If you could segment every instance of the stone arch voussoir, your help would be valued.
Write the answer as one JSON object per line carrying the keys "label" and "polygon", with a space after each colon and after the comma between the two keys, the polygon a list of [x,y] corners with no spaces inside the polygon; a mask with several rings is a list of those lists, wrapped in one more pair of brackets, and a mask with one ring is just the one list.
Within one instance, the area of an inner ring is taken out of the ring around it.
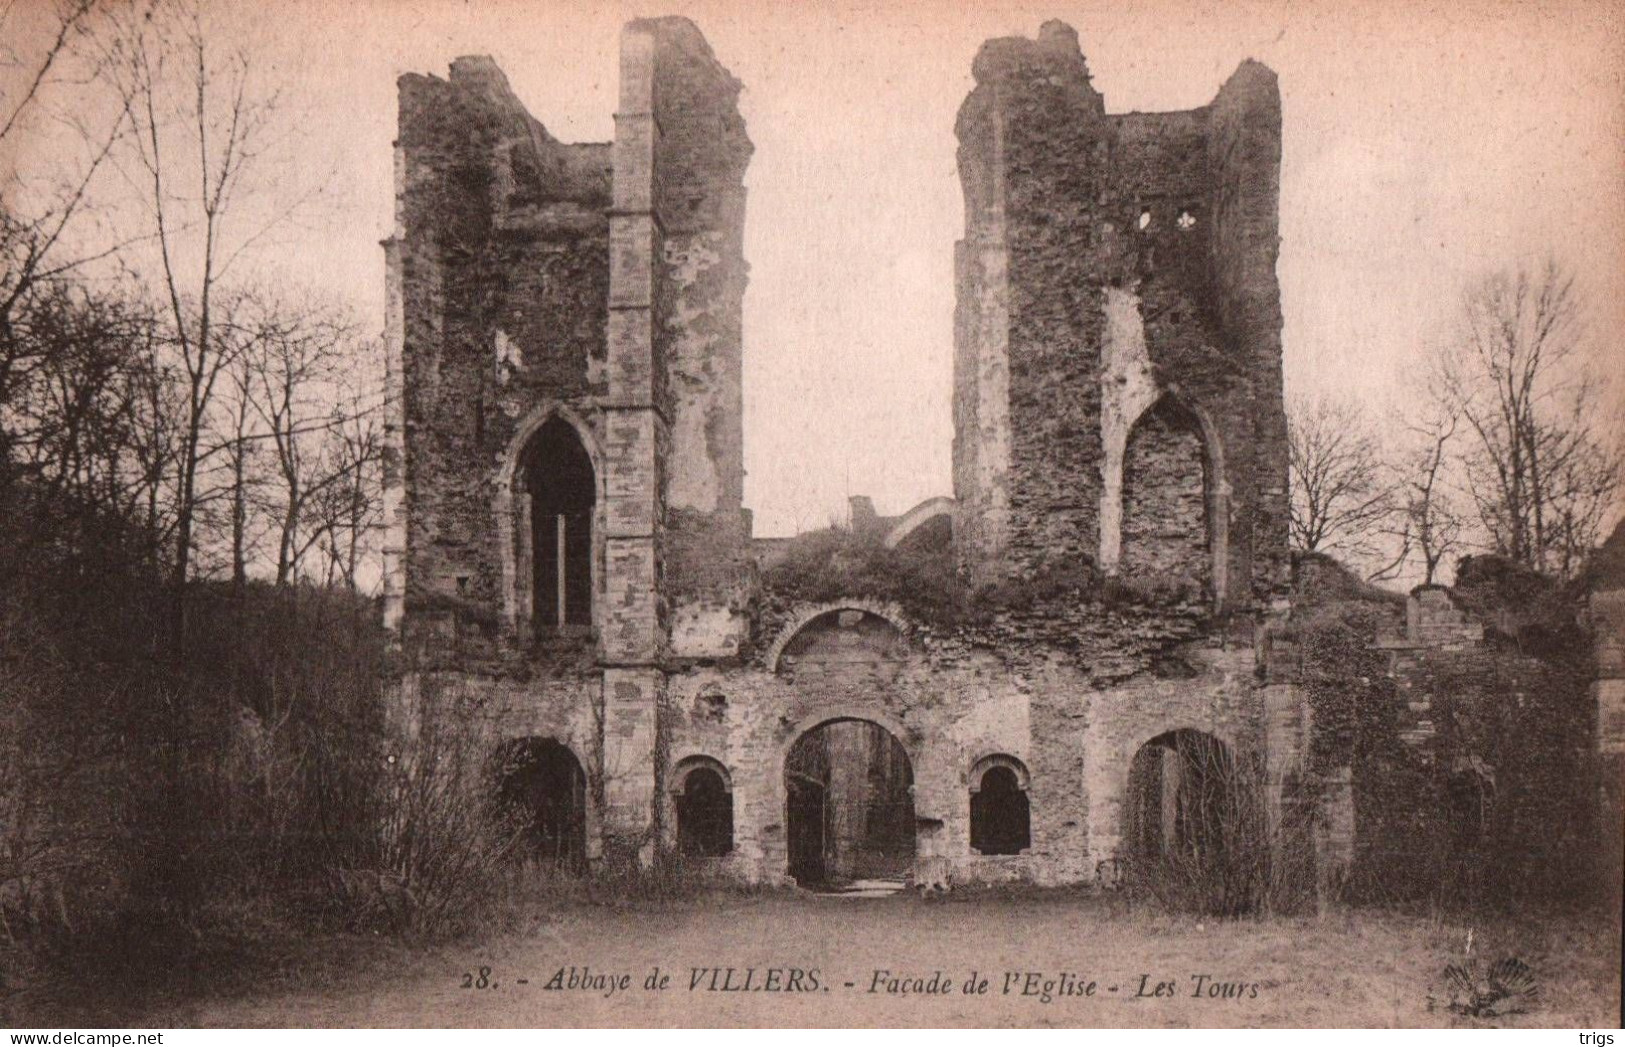
{"label": "stone arch voussoir", "polygon": [[798,606],[788,621],[781,628],[764,656],[764,664],[769,672],[776,673],[784,650],[800,631],[817,619],[834,612],[855,610],[874,615],[886,621],[905,637],[912,636],[913,627],[899,605],[891,602],[860,598],[852,598]]}

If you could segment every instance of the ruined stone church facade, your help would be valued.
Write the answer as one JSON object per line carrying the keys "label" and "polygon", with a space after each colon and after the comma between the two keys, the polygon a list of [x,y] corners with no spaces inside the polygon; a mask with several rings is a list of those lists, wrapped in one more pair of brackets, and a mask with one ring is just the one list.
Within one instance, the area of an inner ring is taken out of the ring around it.
{"label": "ruined stone church facade", "polygon": [[530,764],[508,791],[534,807],[537,837],[581,863],[679,852],[748,880],[821,882],[869,874],[976,882],[1094,883],[1137,848],[1170,848],[1186,831],[1179,755],[1206,750],[1259,771],[1268,818],[1281,817],[1282,785],[1302,759],[1310,726],[1300,687],[1270,660],[1268,636],[1288,607],[1287,467],[1276,256],[1281,107],[1274,74],[1248,61],[1203,109],[1108,115],[1071,28],[1049,22],[1035,39],[994,39],[981,48],[957,128],[967,227],[957,250],[953,497],[936,499],[875,534],[876,549],[940,541],[942,571],[967,593],[1017,593],[971,620],[943,623],[874,591],[807,600],[772,587],[787,544],[754,540],[742,497],[743,178],[753,149],[737,105],[740,87],[688,20],[633,21],[623,33],[613,143],[561,144],[524,109],[489,58],[457,59],[448,77],[401,78],[395,234],[386,242],[390,385],[385,618],[401,640],[407,701],[453,690]]}

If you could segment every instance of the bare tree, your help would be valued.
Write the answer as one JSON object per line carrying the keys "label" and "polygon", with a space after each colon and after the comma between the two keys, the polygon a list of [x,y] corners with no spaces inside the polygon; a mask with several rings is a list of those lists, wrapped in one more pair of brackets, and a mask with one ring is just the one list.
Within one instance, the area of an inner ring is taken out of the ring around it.
{"label": "bare tree", "polygon": [[[54,286],[85,263],[113,254],[121,245],[115,243],[89,253],[63,251],[63,242],[88,206],[91,187],[128,126],[121,113],[93,127],[54,88],[62,81],[79,83],[95,77],[103,62],[91,39],[105,5],[99,0],[60,0],[37,26],[22,25],[30,16],[38,17],[45,5],[0,6],[0,156],[7,159],[0,167],[0,412],[13,400],[16,384],[28,381],[27,369],[41,362],[35,354],[50,343],[27,335],[28,313],[40,294],[52,295]],[[30,143],[43,126],[63,124],[75,127],[86,149],[76,160],[65,151],[54,151],[52,165],[24,164],[21,158],[35,152]],[[13,449],[13,433],[0,424],[0,480],[4,480]]]}
{"label": "bare tree", "polygon": [[324,582],[329,585],[341,582],[352,590],[357,589],[360,563],[367,551],[369,537],[381,519],[382,481],[382,429],[378,410],[341,420],[326,433],[328,474],[335,479],[313,496],[309,513],[311,528],[325,561]]}
{"label": "bare tree", "polygon": [[[0,107],[0,140],[7,139],[37,104],[53,70],[75,53],[76,43],[99,0],[68,0],[55,6],[52,25],[45,40],[32,53],[24,54],[13,44],[0,42],[0,66],[11,70],[15,85],[9,85]],[[5,41],[16,40],[14,24],[21,13],[9,3],[0,12],[0,27],[6,30]]]}
{"label": "bare tree", "polygon": [[1398,434],[1386,472],[1394,488],[1395,510],[1381,528],[1390,543],[1386,551],[1386,562],[1367,577],[1378,582],[1419,574],[1422,584],[1434,584],[1446,559],[1463,549],[1467,523],[1462,513],[1459,463],[1461,419],[1433,389],[1428,396],[1408,404],[1405,414],[1394,422],[1391,429]]}
{"label": "bare tree", "polygon": [[211,451],[209,432],[217,394],[242,345],[227,335],[219,310],[230,291],[229,272],[261,231],[233,222],[276,112],[276,95],[257,92],[251,55],[245,50],[218,47],[205,27],[199,5],[164,3],[151,18],[129,21],[113,45],[111,66],[134,143],[126,172],[143,198],[156,254],[157,281],[167,317],[181,399],[175,486],[172,572],[176,590],[173,626],[178,636],[184,626],[184,587],[191,576],[206,455]]}
{"label": "bare tree", "polygon": [[[31,365],[14,373],[6,402],[0,405],[0,425],[6,430],[12,475],[30,485],[37,512],[46,506],[120,518],[133,518],[140,505],[147,479],[131,451],[146,423],[146,400],[139,390],[151,360],[150,351],[154,328],[144,303],[55,281],[33,293],[27,307],[16,316],[11,335]],[[72,540],[71,529],[63,530],[64,521],[41,521],[42,526],[59,530],[54,540]]]}
{"label": "bare tree", "polygon": [[257,447],[252,437],[254,415],[251,369],[244,360],[232,369],[230,387],[224,413],[228,421],[225,449],[229,474],[231,570],[232,584],[240,589],[246,584],[248,571],[251,488],[256,465]]}
{"label": "bare tree", "polygon": [[1322,397],[1288,404],[1289,461],[1291,482],[1290,535],[1295,547],[1311,552],[1336,550],[1363,561],[1375,553],[1379,531],[1395,509],[1390,485],[1385,481],[1380,443],[1364,415],[1352,402]]}
{"label": "bare tree", "polygon": [[353,465],[345,460],[343,442],[332,438],[349,421],[345,406],[336,404],[347,368],[360,354],[350,324],[336,314],[308,311],[298,315],[273,303],[253,340],[255,351],[246,358],[252,375],[254,405],[271,450],[277,476],[271,509],[277,541],[275,579],[281,585],[294,579],[301,559],[323,536],[320,528],[307,527],[306,515],[313,501],[334,487],[347,484]]}
{"label": "bare tree", "polygon": [[1412,455],[1403,474],[1405,486],[1403,516],[1423,571],[1423,584],[1435,584],[1442,561],[1460,548],[1465,522],[1449,487],[1447,450],[1456,430],[1458,418],[1451,417],[1426,424],[1414,431],[1420,438],[1420,446]]}
{"label": "bare tree", "polygon": [[1601,408],[1601,388],[1586,359],[1585,307],[1573,275],[1551,258],[1538,267],[1525,266],[1485,277],[1464,295],[1460,334],[1438,357],[1436,369],[1443,407],[1461,417],[1471,445],[1465,457],[1466,483],[1490,548],[1539,571],[1570,575],[1599,537],[1601,528],[1617,504],[1625,469],[1613,421]]}
{"label": "bare tree", "polygon": [[173,484],[181,444],[178,420],[182,413],[178,386],[169,370],[170,365],[154,343],[158,340],[156,330],[148,339],[146,365],[126,373],[127,397],[135,406],[127,451],[131,469],[132,517],[140,519],[154,546],[155,558],[161,558],[162,549],[169,546],[173,528]]}

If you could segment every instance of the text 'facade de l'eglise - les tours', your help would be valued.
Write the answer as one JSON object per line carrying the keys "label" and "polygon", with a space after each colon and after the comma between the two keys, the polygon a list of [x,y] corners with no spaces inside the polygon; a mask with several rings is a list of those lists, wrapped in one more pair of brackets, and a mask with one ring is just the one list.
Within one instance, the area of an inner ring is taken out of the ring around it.
{"label": "text 'facade de l'eglise - les tours'", "polygon": [[521,106],[489,58],[458,58],[448,77],[401,78],[395,234],[386,242],[391,413],[386,512],[386,619],[401,639],[403,706],[452,695],[460,715],[484,718],[506,756],[499,791],[527,809],[533,846],[572,866],[677,854],[743,880],[816,884],[908,875],[925,883],[1110,883],[1132,861],[1233,847],[1240,826],[1322,885],[1370,870],[1394,884],[1449,874],[1452,861],[1498,847],[1535,866],[1596,831],[1625,738],[1620,651],[1599,640],[1623,615],[1618,548],[1592,575],[1580,618],[1589,629],[1556,654],[1519,643],[1487,576],[1394,597],[1363,588],[1328,561],[1288,553],[1288,470],[1277,259],[1281,108],[1275,74],[1246,61],[1202,109],[1108,115],[1069,26],[984,44],[957,125],[966,220],[956,259],[953,492],[891,519],[855,498],[850,529],[754,540],[742,497],[743,179],[753,148],[737,106],[740,86],[689,20],[663,17],[624,28],[613,143],[562,144]]}

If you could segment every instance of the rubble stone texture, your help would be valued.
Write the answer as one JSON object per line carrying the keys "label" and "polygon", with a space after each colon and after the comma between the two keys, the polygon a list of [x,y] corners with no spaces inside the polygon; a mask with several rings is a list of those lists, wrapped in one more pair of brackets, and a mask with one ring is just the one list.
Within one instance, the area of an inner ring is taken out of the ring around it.
{"label": "rubble stone texture", "polygon": [[[786,766],[795,743],[829,722],[866,721],[895,740],[905,761],[886,780],[912,783],[910,801],[864,794],[868,763],[828,770],[851,809],[826,812],[837,876],[864,864],[854,848],[881,833],[883,854],[912,854],[920,882],[1113,882],[1129,849],[1130,765],[1149,741],[1176,731],[1201,731],[1262,778],[1269,817],[1280,818],[1286,784],[1324,803],[1317,840],[1324,877],[1355,860],[1359,782],[1346,757],[1317,768],[1308,759],[1315,726],[1292,629],[1277,251],[1281,108],[1274,73],[1247,61],[1204,109],[1108,115],[1071,29],[1052,21],[1036,37],[988,41],[957,123],[967,228],[957,248],[953,492],[892,519],[855,499],[853,537],[866,548],[943,550],[942,567],[966,592],[1011,591],[1026,598],[969,625],[931,621],[864,591],[815,605],[785,598],[766,583],[795,540],[753,541],[742,495],[743,178],[753,149],[737,107],[740,87],[689,20],[661,17],[625,26],[614,143],[562,144],[523,108],[489,58],[458,58],[447,77],[401,77],[395,231],[386,244],[389,404],[384,612],[403,649],[402,703],[454,690],[510,737],[552,738],[569,747],[587,773],[584,822],[590,862],[647,861],[677,846],[675,768],[716,768],[733,807],[732,853],[708,860],[745,880],[786,880],[793,835],[827,831],[792,818]],[[1027,793],[1032,844],[1017,855],[980,855],[969,846],[972,771],[992,761],[1011,768]],[[534,519],[549,477],[533,463],[584,456],[593,471],[589,542],[536,549],[577,524]],[[1430,646],[1482,647],[1484,631],[1425,593],[1413,605],[1413,632]],[[591,593],[590,627],[537,606],[560,591]],[[909,829],[851,815],[868,809],[913,810]],[[1598,705],[1617,706],[1611,680],[1597,689]]]}
{"label": "rubble stone texture", "polygon": [[[1071,28],[1050,21],[1036,38],[990,40],[975,60],[976,87],[960,111],[958,129],[968,228],[959,246],[954,457],[961,569],[982,581],[1017,576],[1045,559],[1085,557],[1112,572],[1185,570],[1191,566],[1180,545],[1205,545],[1216,599],[1246,605],[1281,589],[1287,579],[1286,428],[1282,400],[1277,207],[1281,135],[1279,95],[1274,74],[1254,61],[1243,64],[1205,109],[1172,113],[1107,115]],[[1172,477],[1202,474],[1205,506],[1161,490]],[[1160,432],[1174,413],[1188,418],[1183,439]],[[1154,525],[1143,518],[1153,508],[1174,513]]]}

